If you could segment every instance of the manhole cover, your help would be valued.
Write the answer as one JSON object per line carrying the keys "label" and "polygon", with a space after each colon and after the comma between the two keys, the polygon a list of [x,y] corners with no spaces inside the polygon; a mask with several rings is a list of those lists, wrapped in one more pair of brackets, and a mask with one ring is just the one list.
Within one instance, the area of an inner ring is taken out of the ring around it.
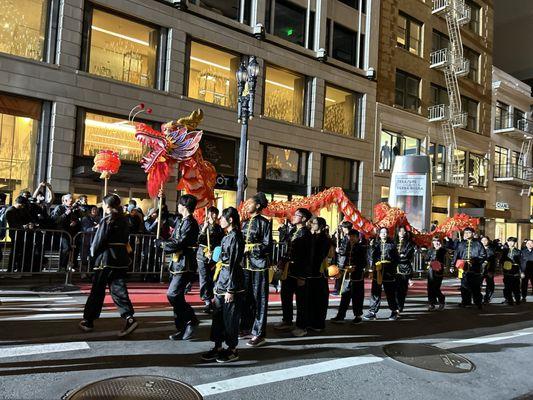
{"label": "manhole cover", "polygon": [[164,377],[154,376],[130,376],[118,377],[97,381],[87,385],[81,388],[66,394],[63,398],[65,400],[160,400],[201,400],[202,396],[192,387],[180,381]]}
{"label": "manhole cover", "polygon": [[386,345],[383,349],[386,355],[398,361],[411,366],[428,370],[447,373],[463,373],[470,372],[475,369],[475,365],[470,361],[464,357],[443,349],[428,345],[404,343],[396,343],[394,344]]}

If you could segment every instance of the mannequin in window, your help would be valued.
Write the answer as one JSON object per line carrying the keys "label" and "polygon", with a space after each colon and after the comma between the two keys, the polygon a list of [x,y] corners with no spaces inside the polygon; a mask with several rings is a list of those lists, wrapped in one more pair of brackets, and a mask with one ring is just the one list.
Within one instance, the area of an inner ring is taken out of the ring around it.
{"label": "mannequin in window", "polygon": [[383,170],[390,170],[391,150],[390,146],[388,145],[388,141],[385,141],[385,144],[381,147],[380,154],[380,169]]}
{"label": "mannequin in window", "polygon": [[400,138],[398,138],[396,144],[393,146],[392,151],[392,167],[394,164],[395,157],[400,155]]}

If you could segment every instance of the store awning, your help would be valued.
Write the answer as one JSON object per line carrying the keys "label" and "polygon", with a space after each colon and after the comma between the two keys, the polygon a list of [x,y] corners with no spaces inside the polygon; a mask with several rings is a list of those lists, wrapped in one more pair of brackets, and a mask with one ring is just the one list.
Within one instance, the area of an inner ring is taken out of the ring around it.
{"label": "store awning", "polygon": [[495,218],[502,219],[510,219],[512,215],[510,210],[505,210],[505,211],[493,209],[481,208],[459,208],[458,211],[459,213],[463,213],[472,217],[478,218],[497,219]]}

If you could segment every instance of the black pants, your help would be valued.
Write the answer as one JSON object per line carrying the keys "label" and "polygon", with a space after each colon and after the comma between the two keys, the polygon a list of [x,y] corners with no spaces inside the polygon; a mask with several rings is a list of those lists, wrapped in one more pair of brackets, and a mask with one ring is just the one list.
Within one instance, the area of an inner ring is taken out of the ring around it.
{"label": "black pants", "polygon": [[335,279],[335,286],[334,284],[335,291],[339,296],[341,292],[342,281],[342,277]]}
{"label": "black pants", "polygon": [[[204,254],[197,254],[198,276],[199,280],[200,292],[199,290],[200,297],[205,303],[213,299],[213,290],[214,286],[213,277],[213,272],[211,269],[211,265],[210,260],[203,255]],[[200,247],[198,251],[203,253],[203,247]]]}
{"label": "black pants", "polygon": [[530,284],[532,288],[532,295],[533,293],[533,268],[529,267],[528,269],[526,266],[525,276],[526,277],[522,279],[521,286],[521,294],[524,299],[527,297],[527,293],[528,285]]}
{"label": "black pants", "polygon": [[363,314],[364,292],[364,279],[358,280],[357,281],[351,280],[347,277],[341,290],[341,298],[338,310],[337,316],[341,318],[345,318],[351,300],[352,306],[352,310],[355,317],[359,317]]}
{"label": "black pants", "polygon": [[443,304],[445,303],[445,297],[441,290],[441,286],[443,278],[443,274],[437,274],[431,267],[428,271],[428,277],[427,286],[428,300],[429,304],[434,305],[438,303]]}
{"label": "black pants", "polygon": [[167,296],[169,303],[173,306],[174,319],[176,328],[178,331],[182,331],[186,323],[191,321],[196,322],[197,320],[195,313],[191,305],[186,302],[185,295],[185,289],[188,283],[192,281],[194,274],[191,272],[184,272],[182,273],[173,275],[167,291]]}
{"label": "black pants", "polygon": [[326,321],[329,299],[329,287],[327,278],[321,277],[307,278],[305,284],[307,304],[306,305],[307,314],[306,318],[308,327],[316,329],[325,329],[325,319]]}
{"label": "black pants", "polygon": [[486,284],[485,289],[484,301],[488,303],[492,298],[494,294],[495,288],[494,274],[492,271],[489,275],[489,273],[484,274],[483,278],[484,278]]}
{"label": "black pants", "polygon": [[396,274],[396,286],[397,300],[399,311],[403,311],[404,306],[407,295],[408,289],[409,281],[411,277],[411,274]]}
{"label": "black pants", "polygon": [[34,270],[38,270],[38,264],[40,261],[39,256],[33,252],[33,245],[34,233],[31,231],[25,231],[22,230],[18,231],[12,231],[10,235],[12,246],[10,252],[9,259],[8,272],[32,272],[32,257],[34,258],[33,263],[34,267],[37,263],[37,268],[33,268]]}
{"label": "black pants", "polygon": [[504,287],[503,292],[505,300],[509,303],[513,303],[513,296],[515,302],[520,303],[520,276],[518,275],[504,274],[503,279]]}
{"label": "black pants", "polygon": [[269,283],[268,270],[262,271],[255,271],[245,270],[245,296],[241,320],[241,330],[246,332],[250,331],[253,336],[264,337],[266,336],[267,317],[268,307]]}
{"label": "black pants", "polygon": [[462,304],[467,305],[472,304],[472,300],[478,306],[482,304],[481,284],[482,284],[483,277],[481,273],[469,272],[465,272],[462,277],[461,282],[461,292]]}
{"label": "black pants", "polygon": [[59,259],[59,265],[60,271],[66,271],[68,265],[70,254],[71,249],[71,245],[70,240],[68,236],[62,234],[60,237],[60,243],[59,252],[60,250]]}
{"label": "black pants", "polygon": [[237,347],[238,343],[239,326],[241,315],[243,300],[243,294],[235,294],[232,302],[226,304],[224,295],[218,295],[214,296],[213,306],[212,323],[210,336],[210,340],[214,342],[216,347],[221,348],[224,341],[228,347],[232,349]]}
{"label": "black pants", "polygon": [[126,269],[121,269],[105,268],[100,270],[96,270],[93,276],[93,282],[92,287],[84,309],[84,319],[91,321],[97,320],[100,316],[105,296],[106,286],[108,286],[112,298],[119,311],[122,318],[126,319],[134,314],[134,310],[128,294],[126,283]]}
{"label": "black pants", "polygon": [[383,281],[381,285],[377,283],[376,279],[372,279],[371,294],[369,312],[376,314],[380,309],[382,289],[384,289],[386,296],[388,304],[389,309],[393,312],[398,311],[398,306],[396,296],[396,280],[391,280]]}
{"label": "black pants", "polygon": [[281,297],[283,321],[291,324],[293,320],[293,297],[296,296],[296,306],[297,310],[296,317],[296,327],[303,329],[307,328],[306,313],[306,288],[305,284],[300,286],[298,284],[298,279],[290,276],[281,283]]}

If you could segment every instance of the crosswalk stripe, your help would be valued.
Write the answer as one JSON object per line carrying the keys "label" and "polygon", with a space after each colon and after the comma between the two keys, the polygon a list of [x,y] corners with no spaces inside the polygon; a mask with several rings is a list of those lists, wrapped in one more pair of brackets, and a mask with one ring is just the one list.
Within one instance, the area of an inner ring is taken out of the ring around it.
{"label": "crosswalk stripe", "polygon": [[67,342],[63,343],[41,344],[36,345],[20,346],[16,346],[7,348],[3,348],[0,352],[0,358],[16,357],[23,356],[52,353],[71,351],[88,350],[90,347],[87,342]]}

